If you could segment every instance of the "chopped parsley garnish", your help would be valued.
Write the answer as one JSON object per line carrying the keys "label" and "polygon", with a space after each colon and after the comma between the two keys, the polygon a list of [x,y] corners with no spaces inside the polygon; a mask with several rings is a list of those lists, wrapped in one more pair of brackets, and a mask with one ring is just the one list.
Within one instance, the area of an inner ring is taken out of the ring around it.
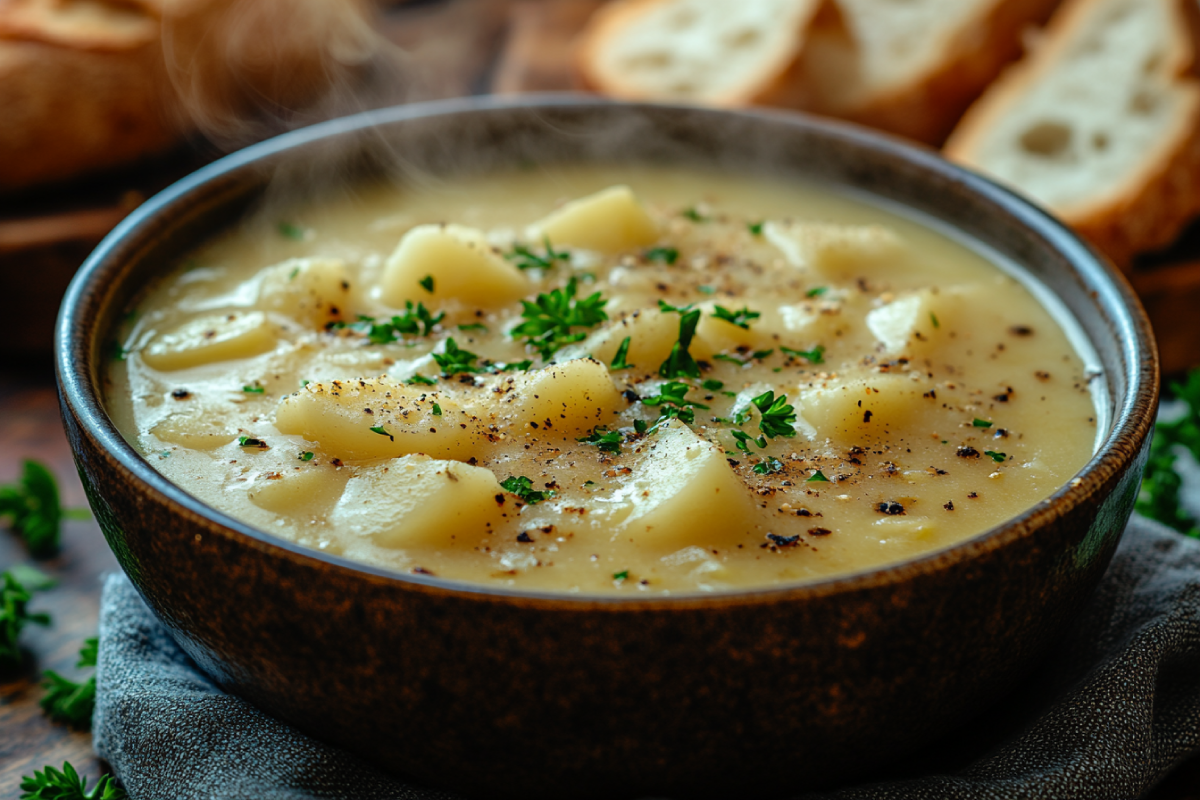
{"label": "chopped parsley garnish", "polygon": [[522,300],[524,322],[512,329],[513,338],[523,338],[538,351],[543,360],[547,360],[563,346],[586,339],[586,332],[571,330],[575,328],[591,328],[609,319],[603,307],[609,302],[597,291],[581,301],[576,299],[577,281],[572,276],[564,288],[555,289],[548,293],[540,293],[534,302]]}
{"label": "chopped parsley garnish", "polygon": [[522,244],[514,244],[513,249],[503,256],[521,270],[534,269],[540,269],[547,270],[552,268],[559,262],[568,262],[570,257],[569,252],[554,250],[548,237],[543,237],[543,245],[545,249],[545,256],[539,256],[530,248]]}
{"label": "chopped parsley garnish", "polygon": [[681,212],[681,216],[692,221],[698,223],[705,222],[709,219],[704,216],[694,207],[690,207],[685,209]]}
{"label": "chopped parsley garnish", "polygon": [[715,294],[716,290],[715,287],[710,286],[706,285],[701,285],[696,289],[703,294],[708,295]]}
{"label": "chopped parsley garnish", "polygon": [[750,360],[744,361],[728,354],[719,353],[712,356],[714,360],[729,362],[741,367],[746,366]]}
{"label": "chopped parsley garnish", "polygon": [[129,351],[124,348],[118,341],[114,340],[110,344],[111,357],[117,361],[126,361]]}
{"label": "chopped parsley garnish", "polygon": [[527,359],[517,362],[485,362],[485,371],[490,374],[512,371],[525,371],[530,369],[533,363],[532,360]]}
{"label": "chopped parsley garnish", "polygon": [[264,439],[243,435],[238,437],[238,443],[240,447],[249,448],[268,449],[268,446]]}
{"label": "chopped parsley garnish", "polygon": [[615,355],[611,362],[611,369],[616,370],[631,368],[633,365],[627,362],[628,351],[631,343],[631,336],[626,336],[621,342]]}
{"label": "chopped parsley garnish", "polygon": [[445,341],[444,352],[430,354],[441,369],[443,375],[448,376],[465,373],[477,373],[482,370],[475,364],[479,357],[475,353],[459,348],[455,340],[451,337]]}
{"label": "chopped parsley garnish", "polygon": [[932,326],[936,329],[940,328],[940,323],[935,313],[930,312],[930,319]]}
{"label": "chopped parsley garnish", "polygon": [[597,446],[602,452],[613,453],[620,453],[621,444],[623,440],[622,434],[618,431],[611,431],[603,426],[596,426],[591,434],[577,439],[576,441]]}
{"label": "chopped parsley garnish", "polygon": [[411,300],[406,302],[405,313],[393,316],[390,321],[379,322],[371,317],[360,315],[359,322],[349,327],[360,329],[364,328],[370,342],[374,344],[386,344],[397,340],[406,335],[428,336],[436,325],[444,319],[446,313],[440,312],[435,316],[421,303],[413,304]]}
{"label": "chopped parsley garnish", "polygon": [[659,388],[660,394],[642,399],[642,403],[647,406],[656,407],[662,406],[659,417],[654,426],[668,418],[677,418],[688,424],[692,424],[694,420],[694,408],[706,409],[710,407],[700,403],[686,400],[685,396],[691,387],[685,383],[672,381],[664,384]]}
{"label": "chopped parsley garnish", "polygon": [[18,640],[22,629],[29,624],[47,626],[51,623],[50,615],[43,613],[28,613],[26,606],[30,601],[33,593],[52,586],[53,581],[38,571],[28,567],[21,569],[13,569],[0,573],[0,670],[20,666],[22,655]]}
{"label": "chopped parsley garnish", "polygon": [[755,236],[758,236],[762,234],[764,225],[764,221],[760,221],[756,223],[749,223],[747,227],[750,233]]}
{"label": "chopped parsley garnish", "polygon": [[480,331],[486,333],[488,330],[487,326],[480,323],[471,323],[469,324],[463,324],[457,325],[457,329],[464,332],[473,331]]}
{"label": "chopped parsley garnish", "polygon": [[780,346],[780,350],[787,355],[804,359],[812,364],[820,364],[824,363],[824,357],[825,349],[823,345],[818,345],[811,350],[807,351]]}
{"label": "chopped parsley garnish", "polygon": [[533,505],[551,498],[556,494],[554,490],[532,490],[532,480],[525,476],[505,478],[500,484],[504,490],[515,495],[528,505]]}
{"label": "chopped parsley garnish", "polygon": [[823,295],[828,291],[828,287],[822,286],[812,288],[807,291],[805,296],[808,298],[814,298]]}
{"label": "chopped parsley garnish", "polygon": [[677,261],[679,254],[678,250],[673,247],[654,247],[645,251],[644,256],[648,261],[664,263],[669,265],[673,265]]}
{"label": "chopped parsley garnish", "polygon": [[796,432],[793,426],[797,419],[797,415],[793,406],[787,404],[786,395],[780,394],[777,398],[772,390],[768,391],[752,399],[752,403],[759,411],[761,416],[759,426],[763,434],[768,437],[794,437]]}
{"label": "chopped parsley garnish", "polygon": [[279,222],[278,227],[279,233],[285,237],[294,241],[302,241],[305,237],[305,229],[302,227],[289,222]]}
{"label": "chopped parsley garnish", "polygon": [[244,393],[251,394],[265,394],[265,388],[256,380],[252,385],[243,385],[242,390]]}
{"label": "chopped parsley garnish", "polygon": [[996,451],[986,450],[984,455],[991,457],[993,461],[1000,463],[1005,461],[1008,457],[1006,453]]}
{"label": "chopped parsley garnish", "polygon": [[[44,711],[51,719],[79,729],[90,729],[93,709],[95,704],[96,686],[94,674],[81,683],[68,680],[52,670],[45,670],[43,674],[42,685],[47,691],[39,702]],[[98,646],[98,638],[88,638],[80,650],[76,668],[95,667],[97,662]]]}
{"label": "chopped parsley garnish", "polygon": [[821,470],[818,470],[804,482],[829,482],[829,479],[825,476]]}
{"label": "chopped parsley garnish", "polygon": [[[760,449],[764,449],[767,445],[767,440],[763,435],[755,439],[743,431],[739,430],[732,430],[730,432],[735,441],[737,448],[743,452],[748,454],[751,452],[749,444],[752,443],[757,444]],[[741,414],[731,422],[735,424],[740,424],[746,420]]]}
{"label": "chopped parsley garnish", "polygon": [[432,415],[437,416],[442,416],[442,410],[439,404],[435,402],[432,406]]}
{"label": "chopped parsley garnish", "polygon": [[369,429],[373,432],[380,435],[387,436],[390,440],[394,442],[394,436],[387,431],[383,425],[376,425],[378,426],[373,426]]}
{"label": "chopped parsley garnish", "polygon": [[783,463],[777,459],[773,458],[768,458],[756,464],[753,468],[753,472],[764,475],[775,474],[783,471],[784,467]]}
{"label": "chopped parsley garnish", "polygon": [[24,460],[21,478],[16,484],[0,485],[0,519],[7,518],[12,531],[24,541],[32,556],[39,559],[53,556],[59,549],[60,528],[63,515],[56,481],[52,473],[44,465],[32,460]]}
{"label": "chopped parsley garnish", "polygon": [[291,281],[295,279],[299,275],[300,267],[296,265],[289,273],[288,280]]}
{"label": "chopped parsley garnish", "polygon": [[299,384],[300,388],[304,388],[308,386],[311,382],[310,380],[306,379],[302,379]]}
{"label": "chopped parsley garnish", "polygon": [[21,800],[126,800],[127,794],[115,784],[112,774],[104,774],[90,790],[87,787],[87,779],[78,775],[74,767],[68,762],[64,762],[61,771],[49,766],[45,767],[43,771],[35,771],[33,777],[23,776],[20,786],[22,791]]}
{"label": "chopped parsley garnish", "polygon": [[426,275],[417,283],[426,291],[433,294],[434,288],[434,279],[432,275]]}
{"label": "chopped parsley garnish", "polygon": [[680,308],[659,300],[660,310],[664,313],[677,313],[681,314],[679,336],[668,357],[660,366],[658,372],[661,377],[669,379],[684,377],[700,378],[700,367],[688,351],[701,315],[700,309],[693,309],[690,305]]}
{"label": "chopped parsley garnish", "polygon": [[973,427],[986,429],[993,427],[993,422],[985,420],[979,418],[975,418],[972,423]]}
{"label": "chopped parsley garnish", "polygon": [[304,451],[298,456],[300,460],[307,462],[312,461],[314,457],[314,453],[311,451]]}
{"label": "chopped parsley garnish", "polygon": [[724,382],[714,379],[706,379],[702,382],[702,386],[705,390],[712,391],[718,391],[724,388]]}
{"label": "chopped parsley garnish", "polygon": [[762,316],[759,312],[752,311],[746,307],[736,312],[719,305],[715,305],[712,316],[716,318],[730,323],[742,329],[749,329],[750,322]]}
{"label": "chopped parsley garnish", "polygon": [[404,381],[405,385],[424,385],[431,386],[437,384],[437,379],[428,377],[419,374],[415,374]]}
{"label": "chopped parsley garnish", "polygon": [[613,574],[613,580],[618,581],[624,581],[628,579],[630,571],[627,569]]}

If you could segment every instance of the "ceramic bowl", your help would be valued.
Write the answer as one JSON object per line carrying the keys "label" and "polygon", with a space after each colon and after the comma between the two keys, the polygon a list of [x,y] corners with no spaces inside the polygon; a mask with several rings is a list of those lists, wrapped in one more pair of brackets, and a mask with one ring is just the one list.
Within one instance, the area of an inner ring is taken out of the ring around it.
{"label": "ceramic bowl", "polygon": [[[153,198],[108,237],[79,272],[64,301],[57,332],[57,367],[65,424],[87,494],[109,544],[142,596],[190,656],[221,685],[288,723],[418,782],[496,796],[613,797],[659,793],[718,795],[752,786],[764,793],[830,785],[912,751],[979,711],[1032,667],[1084,602],[1105,569],[1134,505],[1157,402],[1157,354],[1146,318],[1125,281],[1062,225],[1018,197],[923,150],[857,129],[787,113],[722,111],[554,97],[531,100],[471,100],[389,109],[330,122],[268,141],[212,164]],[[414,171],[436,174],[503,166],[527,159],[541,163],[614,160],[672,162],[815,181],[915,210],[1015,262],[1056,295],[1084,332],[1099,358],[1109,417],[1095,456],[1070,483],[1028,512],[961,544],[896,566],[802,585],[709,595],[605,598],[486,588],[366,566],[277,539],[210,508],[163,478],[121,437],[105,410],[103,369],[113,328],[125,304],[166,264],[245,214],[272,191],[319,197],[349,174]]]}

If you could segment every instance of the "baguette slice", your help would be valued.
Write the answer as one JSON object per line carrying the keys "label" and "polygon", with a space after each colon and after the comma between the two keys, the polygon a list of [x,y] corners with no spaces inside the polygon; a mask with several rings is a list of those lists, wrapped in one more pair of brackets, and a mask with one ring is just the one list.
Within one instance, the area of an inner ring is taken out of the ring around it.
{"label": "baguette slice", "polygon": [[1020,56],[1024,29],[1044,23],[1061,0],[837,0],[841,15],[825,15],[810,34],[801,71],[811,83],[808,110],[851,120],[932,144],[941,144],[969,105],[1009,63]]}
{"label": "baguette slice", "polygon": [[761,104],[795,106],[804,104],[805,85],[796,74],[807,31],[828,0],[618,0],[600,9],[590,20],[577,45],[576,73],[584,87],[611,96],[637,100],[663,100],[726,106]]}
{"label": "baguette slice", "polygon": [[1008,71],[970,110],[947,144],[946,156],[990,174],[1047,206],[1124,268],[1135,254],[1161,248],[1175,239],[1185,224],[1200,212],[1200,83],[1195,76],[1198,43],[1195,0],[1070,0],[1047,28],[1045,37],[1031,55]]}

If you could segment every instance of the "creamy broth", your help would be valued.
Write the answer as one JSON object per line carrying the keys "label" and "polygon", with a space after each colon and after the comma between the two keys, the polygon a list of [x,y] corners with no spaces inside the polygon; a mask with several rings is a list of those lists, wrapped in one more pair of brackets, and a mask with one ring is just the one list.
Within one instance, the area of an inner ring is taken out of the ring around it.
{"label": "creamy broth", "polygon": [[905,560],[967,539],[1033,506],[1069,480],[1094,452],[1096,410],[1083,361],[1062,329],[1021,283],[963,245],[906,218],[810,187],[671,168],[539,169],[409,188],[378,186],[325,206],[259,216],[193,253],[140,298],[120,330],[121,357],[112,361],[106,398],[118,427],[155,468],[194,496],[256,527],[314,549],[393,569],[486,584],[576,592],[669,593],[734,589],[820,579]]}

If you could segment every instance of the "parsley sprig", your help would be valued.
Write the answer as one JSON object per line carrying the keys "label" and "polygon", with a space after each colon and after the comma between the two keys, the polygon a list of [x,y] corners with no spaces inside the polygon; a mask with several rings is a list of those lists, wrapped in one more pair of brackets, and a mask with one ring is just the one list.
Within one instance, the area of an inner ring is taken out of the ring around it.
{"label": "parsley sprig", "polygon": [[515,495],[528,505],[535,505],[555,496],[556,492],[552,490],[532,490],[532,480],[525,476],[514,476],[506,479],[499,484],[506,491]]}
{"label": "parsley sprig", "polygon": [[788,404],[786,396],[782,394],[776,397],[771,389],[751,400],[752,404],[761,413],[759,427],[763,434],[769,438],[778,437],[794,437],[796,432],[793,426],[797,419],[797,415],[793,406]]}
{"label": "parsley sprig", "polygon": [[608,302],[598,291],[583,299],[577,299],[577,280],[572,276],[565,287],[546,293],[540,293],[534,302],[523,300],[523,322],[512,329],[512,337],[523,338],[546,360],[564,346],[586,338],[586,332],[572,329],[594,327],[609,318],[603,308]]}
{"label": "parsley sprig", "polygon": [[460,348],[453,337],[449,337],[446,341],[443,353],[433,353],[432,357],[441,369],[443,376],[449,376],[466,373],[480,373],[484,369],[476,365],[479,358],[477,354]]}
{"label": "parsley sprig", "polygon": [[749,329],[750,322],[761,317],[761,313],[750,310],[747,306],[738,311],[733,311],[720,305],[715,305],[712,316],[718,319],[723,320],[743,329]]}
{"label": "parsley sprig", "polygon": [[[95,674],[91,675],[84,682],[72,682],[52,670],[46,670],[43,674],[43,683],[46,693],[40,701],[40,705],[48,716],[55,721],[62,722],[79,729],[90,729],[92,716],[95,704],[96,689]],[[98,648],[98,638],[88,638],[80,650],[77,668],[96,667]]]}
{"label": "parsley sprig", "polygon": [[22,569],[14,569],[0,573],[0,670],[19,666],[21,662],[21,652],[18,639],[25,625],[33,624],[47,626],[52,621],[47,613],[31,613],[26,609],[34,592],[53,586],[53,581],[36,570],[27,567]]}
{"label": "parsley sprig", "polygon": [[555,251],[548,237],[543,237],[543,245],[545,249],[545,256],[540,256],[527,246],[519,243],[513,245],[513,249],[503,256],[521,270],[534,269],[550,270],[560,262],[569,262],[570,256],[568,251]]}
{"label": "parsley sprig", "polygon": [[406,307],[403,315],[395,315],[389,320],[380,321],[373,317],[360,314],[355,322],[334,321],[326,325],[326,330],[335,330],[345,328],[365,334],[372,344],[386,344],[403,339],[405,335],[420,336],[428,336],[436,325],[445,318],[444,311],[434,315],[421,303],[413,304],[411,300],[406,302]]}
{"label": "parsley sprig", "polygon": [[591,434],[578,438],[578,442],[595,445],[603,452],[616,454],[621,452],[621,445],[624,439],[623,435],[618,431],[611,431],[603,426],[596,426]]}
{"label": "parsley sprig", "polygon": [[31,554],[36,558],[45,558],[54,555],[59,549],[60,528],[63,512],[60,505],[58,488],[53,474],[44,466],[36,461],[24,460],[21,479],[14,484],[0,486],[0,519],[8,518],[11,529],[24,540]]}
{"label": "parsley sprig", "polygon": [[700,378],[699,366],[689,351],[701,314],[700,310],[694,308],[690,305],[682,307],[675,307],[660,299],[658,302],[660,310],[664,313],[680,313],[679,336],[666,360],[660,366],[658,372],[661,377],[671,379],[685,377]]}
{"label": "parsley sprig", "polygon": [[643,398],[642,403],[647,406],[656,407],[661,407],[660,414],[655,423],[655,427],[666,419],[677,418],[688,424],[694,423],[694,409],[708,409],[709,405],[687,400],[686,395],[691,388],[687,383],[671,381],[660,386],[658,395]]}
{"label": "parsley sprig", "polygon": [[22,791],[21,800],[125,800],[127,794],[115,784],[115,780],[111,774],[104,774],[91,789],[87,789],[87,779],[78,775],[74,767],[68,762],[64,762],[61,771],[49,766],[45,767],[43,771],[35,771],[33,777],[23,776],[20,787]]}

